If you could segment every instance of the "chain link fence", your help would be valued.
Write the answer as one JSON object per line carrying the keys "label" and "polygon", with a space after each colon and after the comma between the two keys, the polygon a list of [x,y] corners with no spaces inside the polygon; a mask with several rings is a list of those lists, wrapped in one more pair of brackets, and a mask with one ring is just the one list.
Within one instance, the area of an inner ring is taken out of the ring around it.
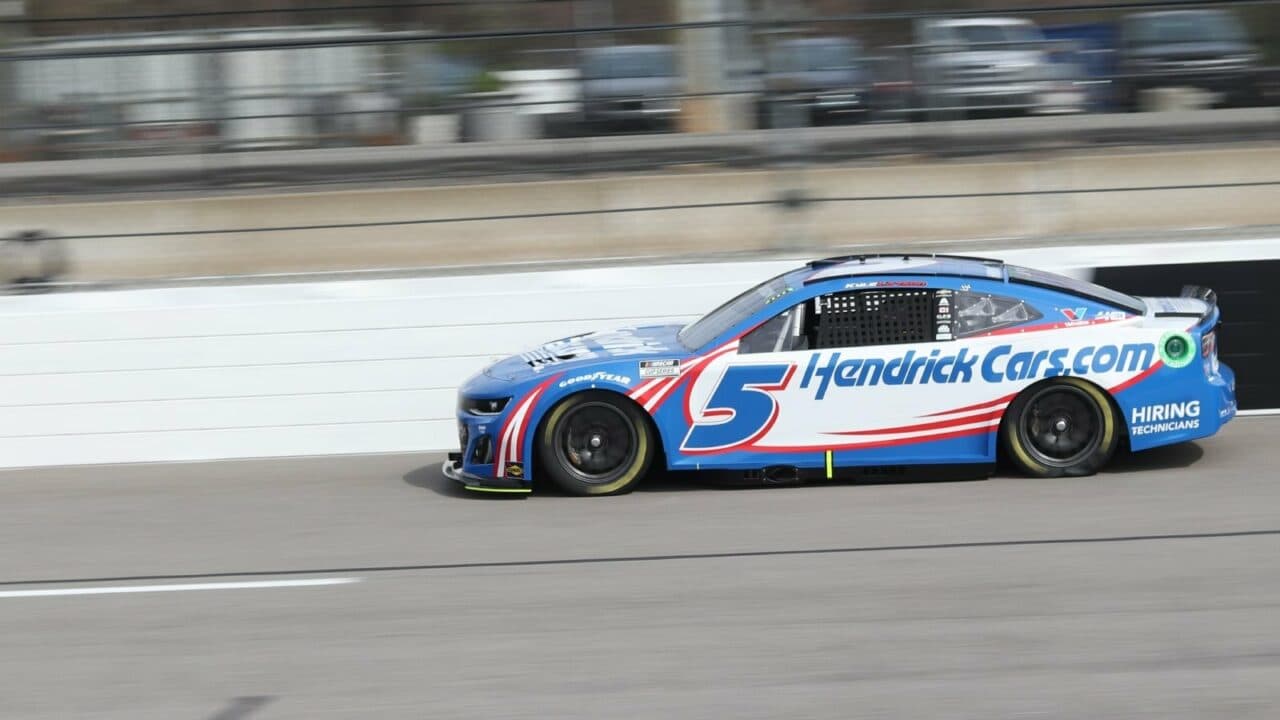
{"label": "chain link fence", "polygon": [[641,9],[603,0],[425,2],[88,16],[34,14],[5,20],[8,42],[0,52],[0,92],[6,98],[0,128],[0,158],[13,162],[374,146],[428,147],[553,139],[692,133],[729,133],[832,125],[846,127],[1000,118],[1251,107],[1277,104],[1280,86],[1271,63],[1280,2],[1156,3],[1002,8],[992,3],[953,3],[946,15],[887,10],[872,2],[681,0]]}

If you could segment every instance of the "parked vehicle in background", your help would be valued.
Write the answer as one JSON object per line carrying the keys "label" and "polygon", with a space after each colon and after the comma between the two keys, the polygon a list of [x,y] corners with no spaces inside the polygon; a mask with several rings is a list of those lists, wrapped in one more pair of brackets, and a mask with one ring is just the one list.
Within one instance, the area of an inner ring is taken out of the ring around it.
{"label": "parked vehicle in background", "polygon": [[909,119],[911,113],[918,103],[912,68],[912,60],[909,52],[900,48],[891,48],[864,59],[868,78],[867,104],[869,118],[881,122],[901,121]]}
{"label": "parked vehicle in background", "polygon": [[1082,61],[1076,52],[1064,48],[1049,54],[1050,61],[1044,66],[1044,72],[1037,95],[1037,100],[1031,112],[1038,114],[1064,114],[1086,112],[1090,106],[1091,99],[1089,91],[1090,85],[1086,77]]}
{"label": "parked vehicle in background", "polygon": [[116,34],[37,39],[11,48],[14,85],[11,114],[38,119],[7,140],[35,156],[80,157],[196,152],[214,147],[222,150],[309,147],[319,144],[385,144],[398,134],[398,106],[391,87],[385,87],[386,49],[374,41],[395,36],[360,25],[327,26]]}
{"label": "parked vehicle in background", "polygon": [[679,95],[683,86],[674,48],[668,45],[624,45],[585,49],[581,55],[583,121],[594,129],[613,130],[642,129],[670,129],[680,109]]}
{"label": "parked vehicle in background", "polygon": [[1193,87],[1210,93],[1210,103],[1216,105],[1244,105],[1257,103],[1259,99],[1259,55],[1235,15],[1227,11],[1210,9],[1140,12],[1126,16],[1121,24],[1119,46],[1119,68],[1122,79],[1118,84],[1118,99],[1124,109],[1139,109],[1144,91],[1166,87]]}
{"label": "parked vehicle in background", "polygon": [[33,160],[65,160],[106,154],[108,149],[117,145],[121,135],[120,108],[115,105],[99,102],[89,98],[69,96],[56,103],[10,108],[6,115],[6,124],[10,129],[6,132],[5,143],[7,149],[14,153],[14,159]]}
{"label": "parked vehicle in background", "polygon": [[1044,50],[1046,40],[1033,22],[1015,18],[979,17],[960,19],[926,19],[917,21],[915,28],[916,52],[914,56],[917,97],[928,111],[942,111],[949,116],[985,113],[1027,114],[1038,111],[1043,103],[1044,82],[1049,76],[1049,61]]}
{"label": "parked vehicle in background", "polygon": [[1050,44],[1051,59],[1069,57],[1076,74],[1074,80],[1085,96],[1085,110],[1092,112],[1105,112],[1114,109],[1115,94],[1114,84],[1118,74],[1116,52],[1117,22],[1086,22],[1041,27],[1042,32]]}
{"label": "parked vehicle in background", "polygon": [[760,106],[760,126],[821,125],[865,119],[868,112],[869,77],[860,44],[856,40],[840,37],[811,37],[778,41],[770,49]]}

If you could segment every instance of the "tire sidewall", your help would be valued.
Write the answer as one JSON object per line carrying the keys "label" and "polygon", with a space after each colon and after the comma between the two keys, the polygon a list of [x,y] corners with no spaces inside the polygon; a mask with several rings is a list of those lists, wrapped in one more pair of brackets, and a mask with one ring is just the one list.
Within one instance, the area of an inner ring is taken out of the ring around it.
{"label": "tire sidewall", "polygon": [[[1116,450],[1124,431],[1113,402],[1108,394],[1096,385],[1080,378],[1066,377],[1039,383],[1021,392],[1007,410],[1000,428],[1001,443],[1008,459],[1022,472],[1037,477],[1080,477],[1093,475],[1105,466]],[[1039,392],[1055,385],[1072,387],[1081,391],[1098,407],[1102,420],[1102,437],[1098,445],[1091,453],[1072,465],[1063,467],[1047,465],[1039,461],[1025,446],[1018,430],[1030,402]]]}
{"label": "tire sidewall", "polygon": [[[586,391],[568,396],[557,403],[540,423],[537,436],[540,467],[547,477],[565,492],[582,496],[597,496],[621,494],[631,491],[647,474],[656,450],[656,439],[646,414],[631,401],[614,393],[603,391]],[[563,466],[555,446],[559,425],[572,409],[590,402],[605,402],[616,408],[632,423],[636,438],[637,450],[627,468],[616,478],[607,483],[587,483]]]}

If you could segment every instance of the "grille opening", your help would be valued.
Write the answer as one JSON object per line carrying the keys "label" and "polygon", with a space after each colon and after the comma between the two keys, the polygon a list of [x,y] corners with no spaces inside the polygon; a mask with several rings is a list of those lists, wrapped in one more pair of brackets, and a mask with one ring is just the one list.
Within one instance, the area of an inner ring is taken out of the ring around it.
{"label": "grille opening", "polygon": [[839,293],[817,298],[814,316],[816,337],[813,346],[819,348],[869,346],[905,343],[932,342],[935,338],[933,292],[926,289]]}
{"label": "grille opening", "polygon": [[471,464],[487,464],[493,462],[492,445],[491,440],[489,435],[480,435],[476,440],[472,451],[470,460]]}

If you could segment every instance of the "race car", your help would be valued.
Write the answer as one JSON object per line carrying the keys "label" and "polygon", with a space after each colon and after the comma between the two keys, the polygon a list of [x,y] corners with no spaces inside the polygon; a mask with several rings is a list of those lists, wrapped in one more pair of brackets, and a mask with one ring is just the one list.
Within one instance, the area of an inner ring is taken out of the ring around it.
{"label": "race car", "polygon": [[972,466],[990,475],[999,456],[1024,474],[1041,477],[1086,476],[1103,468],[1122,442],[1134,451],[1211,436],[1237,413],[1233,371],[1218,361],[1216,339],[1220,313],[1213,291],[1189,286],[1177,298],[1134,297],[1077,279],[982,258],[910,254],[849,256],[820,260],[767,280],[690,324],[635,327],[564,338],[494,363],[466,381],[459,391],[457,414],[461,450],[446,459],[444,473],[475,491],[529,492],[536,478],[549,480],[573,495],[611,495],[632,490],[655,466],[675,470],[715,470],[775,483],[854,479],[870,468]]}

